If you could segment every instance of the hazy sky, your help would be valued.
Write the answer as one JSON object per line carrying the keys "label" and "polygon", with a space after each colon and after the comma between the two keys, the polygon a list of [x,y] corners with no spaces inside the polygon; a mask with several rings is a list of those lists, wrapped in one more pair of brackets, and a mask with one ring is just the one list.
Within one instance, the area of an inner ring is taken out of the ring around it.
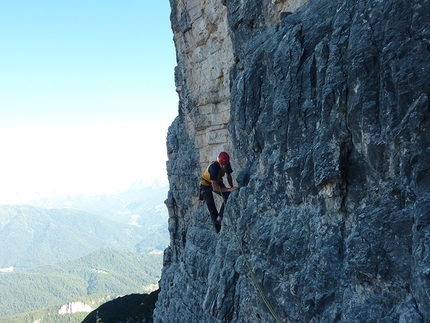
{"label": "hazy sky", "polygon": [[174,85],[175,52],[169,18],[170,8],[168,0],[76,0],[70,1],[50,0],[0,0],[0,203],[21,202],[29,197],[79,193],[92,194],[124,190],[136,181],[148,181],[155,177],[167,178],[165,174],[166,149],[165,140],[168,127],[177,114],[177,96]]}

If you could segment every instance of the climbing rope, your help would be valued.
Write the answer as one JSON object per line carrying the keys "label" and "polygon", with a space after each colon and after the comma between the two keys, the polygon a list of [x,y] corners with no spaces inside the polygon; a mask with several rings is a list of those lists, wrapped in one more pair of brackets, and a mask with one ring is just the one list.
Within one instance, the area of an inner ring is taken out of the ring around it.
{"label": "climbing rope", "polygon": [[256,279],[250,264],[247,258],[243,248],[236,231],[233,225],[233,222],[228,212],[226,212],[226,202],[222,195],[221,188],[220,189],[220,195],[222,199],[222,202],[224,206],[224,214],[226,214],[231,226],[234,235],[237,243],[240,249],[241,253],[244,258],[244,260],[249,271],[251,276],[251,278],[259,294],[269,311],[272,316],[273,316],[277,323],[281,323],[280,319],[278,317],[267,299],[264,294],[257,280]]}

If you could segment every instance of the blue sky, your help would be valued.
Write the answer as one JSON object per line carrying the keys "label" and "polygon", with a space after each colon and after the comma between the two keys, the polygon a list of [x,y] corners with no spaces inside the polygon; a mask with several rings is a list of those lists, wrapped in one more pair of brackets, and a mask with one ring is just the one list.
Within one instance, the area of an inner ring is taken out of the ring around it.
{"label": "blue sky", "polygon": [[175,52],[169,18],[170,10],[169,0],[111,1],[107,0],[39,1],[0,0],[0,150],[2,155],[0,168],[0,203],[20,202],[31,195],[40,197],[58,194],[92,194],[123,190],[135,181],[150,181],[155,177],[165,177],[165,139],[168,127],[177,114],[177,96],[174,85]]}

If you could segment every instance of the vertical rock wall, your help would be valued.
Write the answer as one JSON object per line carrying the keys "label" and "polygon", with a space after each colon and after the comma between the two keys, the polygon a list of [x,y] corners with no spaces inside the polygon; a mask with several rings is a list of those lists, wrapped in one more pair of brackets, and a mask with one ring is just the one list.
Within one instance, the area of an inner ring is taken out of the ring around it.
{"label": "vertical rock wall", "polygon": [[230,138],[227,127],[230,115],[229,92],[229,71],[233,63],[233,57],[232,44],[229,36],[226,15],[226,7],[218,0],[201,1],[197,0],[185,0],[181,1],[171,1],[172,11],[171,17],[177,53],[176,84],[180,99],[180,111],[183,115],[187,135],[195,141],[195,147],[198,151],[201,168],[208,162],[212,161],[217,151],[227,145],[226,149],[231,151]]}
{"label": "vertical rock wall", "polygon": [[[430,115],[428,98],[430,94],[430,3],[420,0],[311,1],[303,6],[301,2],[256,0],[202,2],[171,0],[173,27],[178,58],[176,81],[180,99],[179,116],[171,126],[167,140],[170,189],[168,201],[171,245],[166,251],[159,298],[154,315],[154,322],[375,322],[430,323]],[[217,235],[212,228],[206,208],[197,204],[198,182],[202,168],[223,148],[231,152],[240,189],[230,197],[221,233]],[[267,300],[258,293],[246,261]]]}

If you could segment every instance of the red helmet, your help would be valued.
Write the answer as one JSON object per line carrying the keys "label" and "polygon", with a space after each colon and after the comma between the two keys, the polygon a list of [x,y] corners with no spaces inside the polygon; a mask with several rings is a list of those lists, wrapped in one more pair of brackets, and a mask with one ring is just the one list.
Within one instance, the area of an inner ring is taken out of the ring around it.
{"label": "red helmet", "polygon": [[217,159],[220,165],[225,166],[229,163],[229,156],[226,152],[222,152],[219,154]]}

